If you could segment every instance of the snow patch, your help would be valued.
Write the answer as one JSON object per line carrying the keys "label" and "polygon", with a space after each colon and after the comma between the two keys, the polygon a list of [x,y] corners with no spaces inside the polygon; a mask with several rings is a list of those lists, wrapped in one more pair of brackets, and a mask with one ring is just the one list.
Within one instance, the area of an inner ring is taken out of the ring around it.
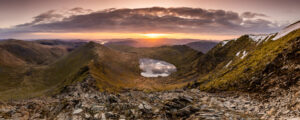
{"label": "snow patch", "polygon": [[141,75],[145,77],[166,77],[170,75],[171,73],[176,72],[176,67],[174,65],[167,62],[153,59],[145,58],[143,58],[139,60],[140,65],[139,66],[141,70],[142,70]]}
{"label": "snow patch", "polygon": [[227,68],[232,62],[232,60],[228,62],[225,66]]}
{"label": "snow patch", "polygon": [[240,51],[236,53],[236,56],[239,56],[240,55]]}
{"label": "snow patch", "polygon": [[250,38],[254,41],[258,43],[256,44],[259,44],[266,40],[267,40],[272,36],[275,34],[259,34],[255,35],[251,34],[253,35],[249,35],[249,39]]}
{"label": "snow patch", "polygon": [[230,40],[225,40],[221,42],[222,46],[225,46],[229,41]]}
{"label": "snow patch", "polygon": [[243,51],[241,59],[242,59],[247,56],[248,53],[245,51]]}
{"label": "snow patch", "polygon": [[289,26],[285,28],[279,32],[278,33],[272,40],[276,40],[286,35],[295,30],[300,29],[300,21],[296,23],[294,23],[294,24]]}

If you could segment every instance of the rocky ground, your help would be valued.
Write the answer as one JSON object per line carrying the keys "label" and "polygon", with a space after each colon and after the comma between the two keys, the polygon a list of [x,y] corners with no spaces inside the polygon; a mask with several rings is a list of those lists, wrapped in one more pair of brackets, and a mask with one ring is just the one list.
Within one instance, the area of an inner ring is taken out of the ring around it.
{"label": "rocky ground", "polygon": [[192,120],[203,119],[212,120],[219,119],[224,120],[247,119],[300,119],[300,103],[300,92],[293,94],[290,92],[281,97],[276,97],[268,99],[264,101],[253,99],[254,95],[231,93],[210,93],[202,92],[197,89],[181,89],[170,91],[145,93],[141,91],[129,90],[126,92],[115,94],[100,92],[97,91],[96,87],[93,87],[93,79],[89,78],[84,81],[67,87],[59,94],[53,97],[41,98],[37,98],[25,101],[17,101],[10,103],[0,103],[0,119],[55,119],[60,120],[73,119],[75,120],[88,119],[92,120],[97,119],[117,119],[121,120],[134,119],[183,119]]}

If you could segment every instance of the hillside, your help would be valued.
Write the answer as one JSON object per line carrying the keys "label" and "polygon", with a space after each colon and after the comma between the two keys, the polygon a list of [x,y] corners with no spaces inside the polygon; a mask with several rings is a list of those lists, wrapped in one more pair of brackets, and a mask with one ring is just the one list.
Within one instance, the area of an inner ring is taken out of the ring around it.
{"label": "hillside", "polygon": [[119,51],[124,51],[129,53],[136,54],[141,58],[150,58],[154,59],[163,60],[175,65],[177,68],[177,72],[170,76],[174,78],[175,79],[169,82],[184,81],[191,81],[191,80],[196,78],[197,76],[197,72],[193,68],[191,63],[203,55],[203,53],[196,51],[185,45],[164,46],[158,47],[142,47],[138,48],[121,45],[111,45],[107,47],[109,47],[113,49],[115,49]]}
{"label": "hillside", "polygon": [[[3,54],[7,54],[7,56],[10,56],[7,59],[10,59],[11,57],[15,57],[17,61],[23,61],[23,63],[33,64],[37,64],[41,65],[44,64],[48,64],[55,61],[58,58],[66,54],[67,52],[66,50],[62,48],[43,45],[33,42],[27,42],[19,40],[6,40],[0,42],[0,49],[2,49]],[[6,58],[7,57],[1,57],[1,59],[6,59]],[[2,60],[4,61],[8,61],[10,60]],[[11,62],[15,62],[16,61],[9,61]]]}
{"label": "hillside", "polygon": [[[19,67],[15,66],[10,68],[4,68],[0,72],[2,80],[0,86],[2,86],[0,93],[4,93],[0,97],[3,98],[20,98],[54,94],[59,92],[66,86],[83,80],[88,76],[92,76],[95,81],[99,90],[112,92],[121,91],[128,88],[133,89],[147,90],[147,91],[171,89],[173,88],[182,86],[195,79],[195,71],[192,73],[188,63],[192,61],[203,54],[195,51],[186,46],[166,46],[155,48],[131,48],[126,51],[117,50],[95,43],[91,42],[77,48],[69,53],[67,49],[62,49],[65,53],[60,56],[53,57],[53,60],[43,64],[33,63],[31,61],[24,59],[19,60],[27,64]],[[139,58],[152,58],[167,61],[177,66],[178,71],[169,77],[163,78],[145,78],[140,75],[141,71],[139,68]],[[46,50],[42,51],[34,51],[36,47],[42,49],[41,47],[52,48],[61,48],[61,43],[58,45],[49,44],[49,41],[45,44],[38,41],[39,45],[31,42],[19,41],[17,42],[24,42],[26,46],[29,43],[36,46],[31,47],[33,52],[32,56],[41,59],[48,55]],[[20,57],[28,57],[21,52]],[[14,63],[2,63],[5,65],[11,64],[18,65]],[[45,52],[42,57],[39,52]],[[58,43],[52,41],[50,43]]]}
{"label": "hillside", "polygon": [[[283,88],[288,88],[292,85],[296,83],[300,74],[296,72],[295,67],[299,63],[298,54],[299,49],[298,47],[298,43],[300,35],[300,30],[295,29],[295,30],[289,33],[284,36],[274,40],[274,37],[278,34],[260,35],[245,35],[236,40],[228,41],[219,44],[205,55],[198,59],[196,63],[197,63],[201,76],[198,81],[197,84],[201,90],[214,91],[234,90],[237,91],[255,91],[260,90],[266,92],[265,90],[269,87],[281,86]],[[290,77],[285,77],[283,78],[290,80],[285,82],[270,78],[265,75],[274,75],[278,76],[285,74]],[[287,68],[292,70],[292,75],[285,72],[278,72],[279,66],[283,67],[285,64]],[[292,56],[282,58],[283,55],[287,56],[287,54]],[[291,63],[293,67],[288,67]],[[294,62],[288,63],[290,61]]]}
{"label": "hillside", "polygon": [[1,86],[0,90],[1,94],[0,97],[4,98],[9,99],[12,94],[16,97],[20,97],[31,96],[26,94],[30,94],[34,91],[39,91],[42,89],[48,89],[48,82],[46,78],[43,74],[45,69],[52,64],[56,62],[65,55],[69,54],[70,50],[67,49],[73,47],[68,47],[64,45],[52,45],[40,44],[39,42],[35,41],[10,40],[5,40],[0,42],[0,85]]}

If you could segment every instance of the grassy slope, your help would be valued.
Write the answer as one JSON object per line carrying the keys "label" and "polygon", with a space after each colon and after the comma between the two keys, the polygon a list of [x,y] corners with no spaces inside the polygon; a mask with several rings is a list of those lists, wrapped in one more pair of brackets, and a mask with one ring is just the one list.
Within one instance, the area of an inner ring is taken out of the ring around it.
{"label": "grassy slope", "polygon": [[[8,54],[11,56],[6,56],[2,58],[6,63],[0,63],[0,98],[4,99],[17,98],[23,98],[41,95],[51,87],[62,81],[70,76],[79,69],[77,67],[85,63],[83,59],[88,59],[88,54],[85,54],[86,51],[74,51],[72,57],[65,57],[55,63],[62,55],[66,54],[64,50],[59,48],[46,46],[31,42],[25,41],[10,40],[10,41],[1,42],[1,47],[6,48],[1,50],[0,55],[4,55]],[[77,55],[87,55],[85,56],[75,56],[78,52],[82,53]],[[10,59],[13,63],[7,63]],[[9,52],[6,51],[7,48]]]}
{"label": "grassy slope", "polygon": [[[0,72],[0,75],[5,74],[10,77],[2,77],[0,84],[1,87],[0,92],[0,99],[8,99],[12,98],[17,99],[45,95],[49,95],[57,93],[67,85],[79,81],[83,80],[86,76],[90,75],[95,79],[100,90],[114,92],[122,90],[125,88],[132,88],[144,90],[160,90],[171,89],[183,86],[187,83],[183,81],[171,84],[169,83],[176,79],[170,77],[164,78],[145,78],[140,75],[139,63],[139,58],[144,57],[148,57],[167,61],[179,66],[195,59],[199,53],[187,47],[178,46],[172,47],[167,46],[154,49],[149,48],[139,49],[135,50],[139,53],[127,52],[116,50],[94,43],[89,43],[76,49],[69,54],[59,59],[55,62],[47,65],[41,65],[27,64],[19,68],[15,66],[10,69],[6,68],[4,72]],[[186,59],[187,57],[191,59]],[[193,56],[195,57],[188,57]]]}
{"label": "grassy slope", "polygon": [[88,66],[92,69],[90,71],[92,76],[96,79],[97,83],[97,85],[101,91],[118,91],[122,88],[127,87],[133,87],[134,85],[133,80],[138,78],[140,70],[139,71],[138,65],[139,65],[137,56],[133,54],[118,51],[104,46],[98,45],[97,44],[96,51],[97,56],[96,59]]}
{"label": "grassy slope", "polygon": [[[67,52],[66,50],[62,48],[54,47],[43,45],[33,42],[29,41],[13,40],[7,40],[5,41],[1,41],[0,44],[0,49],[4,50],[8,52],[13,56],[29,64],[39,64],[39,65],[52,63],[60,57],[66,54]],[[7,60],[6,60],[4,61],[9,61]]]}
{"label": "grassy slope", "polygon": [[[200,84],[201,82],[200,89],[205,90],[210,90],[208,91],[215,90],[237,90],[239,89],[244,90],[248,87],[250,79],[254,74],[263,70],[267,64],[271,62],[281,51],[289,46],[289,42],[295,38],[300,36],[300,30],[297,30],[275,41],[271,40],[272,37],[267,41],[255,47],[251,44],[249,45],[253,47],[247,47],[243,49],[248,49],[248,54],[243,60],[238,57],[231,57],[227,60],[224,60],[216,65],[217,67],[199,80]],[[233,60],[232,64],[225,68],[224,67],[228,62],[229,60]],[[236,52],[231,51],[230,53],[226,52],[225,54],[235,54]]]}
{"label": "grassy slope", "polygon": [[255,42],[254,42],[246,36],[243,36],[239,38],[240,39],[230,41],[225,45],[223,47],[221,43],[220,43],[212,49],[206,54],[197,59],[194,63],[199,74],[204,75],[212,71],[220,69],[231,60],[236,57],[236,53],[240,51],[242,52],[244,50],[248,51],[256,47]]}
{"label": "grassy slope", "polygon": [[[151,48],[136,48],[125,46],[117,45],[112,46],[108,46],[111,48],[109,54],[102,55],[104,59],[99,58],[98,61],[94,61],[91,67],[91,72],[98,81],[98,85],[101,90],[117,91],[123,88],[133,88],[145,90],[160,90],[171,89],[185,85],[188,81],[183,81],[188,79],[184,74],[191,72],[190,69],[189,63],[195,59],[202,54],[186,46],[167,46]],[[138,67],[139,58],[144,58],[144,57],[162,60],[169,62],[177,66],[178,70],[176,73],[171,75],[171,77],[161,78],[144,78],[139,75],[140,71]],[[104,49],[100,50],[101,51],[106,51],[103,53],[109,53]],[[179,79],[180,76],[183,79]]]}
{"label": "grassy slope", "polygon": [[[171,79],[169,80],[164,80],[166,81],[176,83],[180,82],[189,81],[194,78],[195,78],[196,73],[195,69],[192,68],[192,64],[189,64],[199,57],[203,55],[201,52],[198,52],[184,45],[176,45],[174,46],[165,46],[149,48],[136,48],[125,46],[108,46],[114,49],[116,49],[120,51],[126,51],[126,52],[135,54],[140,58],[145,58],[143,57],[166,61],[173,64],[177,67],[177,72],[171,75]],[[170,79],[168,78],[163,78],[166,79]]]}

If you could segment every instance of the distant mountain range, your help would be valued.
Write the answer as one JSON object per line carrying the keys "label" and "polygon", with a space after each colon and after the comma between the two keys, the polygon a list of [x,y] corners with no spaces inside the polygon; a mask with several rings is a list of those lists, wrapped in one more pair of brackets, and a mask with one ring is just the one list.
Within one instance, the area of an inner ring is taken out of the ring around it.
{"label": "distant mountain range", "polygon": [[[178,40],[171,39],[166,40],[164,41],[173,41],[173,43],[172,44],[168,43],[164,44],[167,45],[185,45],[192,48],[193,49],[200,52],[205,53],[207,52],[216,45],[219,43],[216,41],[203,40],[187,39],[181,39],[183,40],[177,39]],[[103,45],[110,46],[117,45],[121,45],[135,47],[143,47],[143,45],[140,45],[142,44],[137,41],[139,40],[135,40],[131,39],[133,40],[123,40],[108,42]]]}
{"label": "distant mountain range", "polygon": [[203,53],[207,53],[207,52],[218,44],[218,42],[212,41],[207,41],[203,40],[203,41],[192,42],[187,44],[186,45],[198,51],[201,51]]}

